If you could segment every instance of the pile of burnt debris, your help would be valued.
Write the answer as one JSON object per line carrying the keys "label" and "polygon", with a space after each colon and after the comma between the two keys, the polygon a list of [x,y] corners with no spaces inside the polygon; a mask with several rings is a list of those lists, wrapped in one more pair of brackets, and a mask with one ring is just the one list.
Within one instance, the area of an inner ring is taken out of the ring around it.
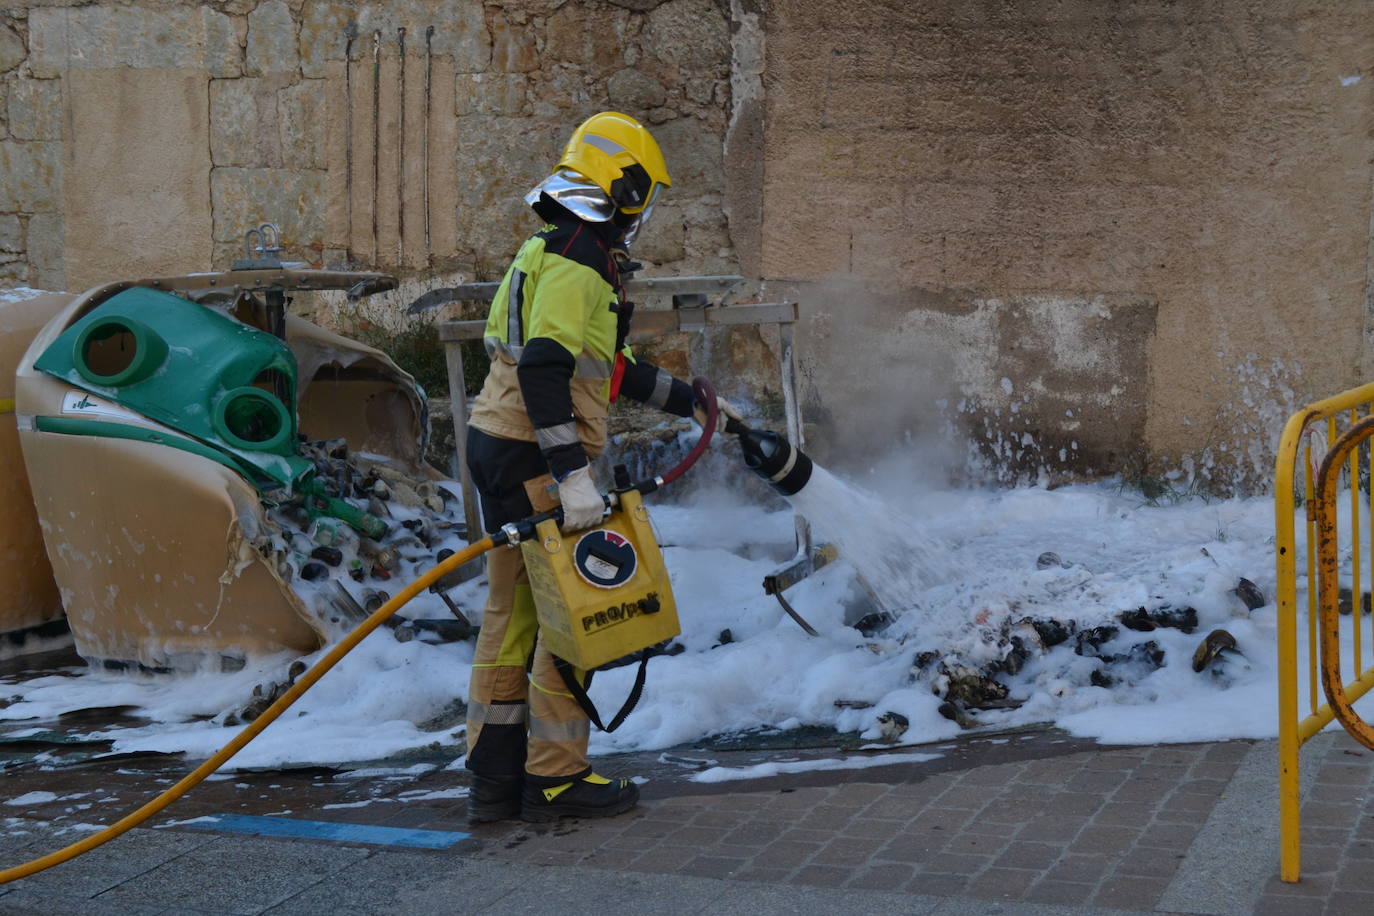
{"label": "pile of burnt debris", "polygon": [[[404,586],[466,545],[460,500],[444,485],[406,473],[384,458],[350,451],[344,439],[303,443],[300,452],[315,465],[314,479],[284,500],[264,500],[269,523],[253,542],[261,554],[271,559],[282,581],[288,583],[331,641],[347,633],[389,601],[398,586]],[[438,616],[391,616],[385,623],[397,641],[453,642],[471,638],[478,629],[447,593],[476,571],[465,567],[448,574],[428,590],[442,602]],[[227,715],[225,725],[252,720],[292,685],[307,666],[296,660],[281,680],[256,685],[251,701]],[[419,599],[404,609],[419,608],[436,608],[436,602]]]}
{"label": "pile of burnt debris", "polygon": [[[935,651],[919,652],[910,671],[912,683],[925,683],[941,700],[939,712],[965,729],[981,727],[976,712],[1018,708],[1023,702],[1013,697],[1008,679],[1020,673],[1031,660],[1061,646],[1070,646],[1074,654],[1090,662],[1072,666],[1052,692],[1087,686],[1106,688],[1137,683],[1166,664],[1166,649],[1155,639],[1132,642],[1123,638],[1121,651],[1110,651],[1124,630],[1145,633],[1168,628],[1190,635],[1200,627],[1196,609],[1163,603],[1153,607],[1141,606],[1114,614],[1114,621],[1081,627],[1077,621],[1041,616],[1008,616],[998,629],[988,634],[991,661],[973,662],[960,654]],[[1190,661],[1193,671],[1222,681],[1249,664],[1232,634],[1220,627],[1207,633],[1198,643]],[[1232,591],[1249,612],[1266,605],[1266,598],[1251,580],[1241,577]],[[906,729],[907,721],[903,715],[888,710],[877,718],[884,740],[898,741]],[[867,636],[878,634],[895,620],[890,614],[870,614],[854,626]],[[1061,562],[1054,554],[1044,554],[1038,564],[1041,569]],[[869,704],[838,700],[836,706],[865,706]]]}

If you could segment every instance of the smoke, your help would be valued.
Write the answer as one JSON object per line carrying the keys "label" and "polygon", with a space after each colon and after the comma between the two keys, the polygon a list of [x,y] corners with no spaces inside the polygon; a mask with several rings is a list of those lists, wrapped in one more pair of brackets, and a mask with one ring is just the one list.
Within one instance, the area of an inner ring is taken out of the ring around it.
{"label": "smoke", "polygon": [[[1312,385],[1296,362],[1251,355],[1222,363],[1208,385],[1211,393],[1180,404],[1176,380],[1154,378],[1151,352],[1157,303],[1127,294],[981,293],[970,290],[879,290],[859,280],[831,279],[796,290],[805,314],[799,346],[807,419],[817,426],[806,450],[823,464],[880,493],[898,498],[951,485],[1047,485],[1119,475],[1127,482],[1167,496],[1218,495],[1264,491],[1271,480],[1277,440],[1286,418],[1308,401]],[[1171,440],[1176,452],[1151,451],[1147,417],[1156,442]]]}
{"label": "smoke", "polygon": [[[804,449],[816,462],[917,517],[927,496],[956,487],[1050,485],[1115,476],[1153,502],[1263,491],[1270,484],[1278,435],[1287,417],[1311,399],[1313,382],[1296,362],[1250,355],[1226,364],[1211,380],[1216,397],[1196,397],[1181,406],[1152,394],[1148,342],[1152,339],[1155,304],[1137,297],[1054,294],[983,295],[967,290],[878,290],[860,280],[844,278],[766,290],[763,298],[797,300],[804,316],[797,329],[798,389],[805,426]],[[780,400],[773,392],[775,366],[751,376],[743,367],[769,363],[767,355],[742,347],[732,338],[729,347],[716,347],[717,383],[756,426],[785,431]],[[734,452],[706,475],[750,500],[774,500],[738,466]],[[1171,437],[1187,450],[1151,452],[1146,435],[1147,413]],[[706,342],[693,352],[692,365],[708,361],[713,352]]]}
{"label": "smoke", "polygon": [[806,450],[818,462],[882,496],[907,502],[927,491],[970,479],[983,480],[967,433],[959,428],[955,406],[963,401],[959,360],[964,348],[949,346],[948,325],[961,309],[950,296],[922,291],[883,293],[852,279],[831,279],[807,286],[802,296],[803,320],[798,344],[804,416],[810,428]]}

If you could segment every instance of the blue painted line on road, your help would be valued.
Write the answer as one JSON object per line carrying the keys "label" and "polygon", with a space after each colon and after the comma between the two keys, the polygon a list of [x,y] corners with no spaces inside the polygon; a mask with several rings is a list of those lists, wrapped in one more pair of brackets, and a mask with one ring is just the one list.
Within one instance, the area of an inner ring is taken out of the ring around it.
{"label": "blue painted line on road", "polygon": [[469,837],[468,833],[341,823],[236,814],[218,814],[178,825],[185,828],[262,836],[339,841],[433,849],[446,849]]}

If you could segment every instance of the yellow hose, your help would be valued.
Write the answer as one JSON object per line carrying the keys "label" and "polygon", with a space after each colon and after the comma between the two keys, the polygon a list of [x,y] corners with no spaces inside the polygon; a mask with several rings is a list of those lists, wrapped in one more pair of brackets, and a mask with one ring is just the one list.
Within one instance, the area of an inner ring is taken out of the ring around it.
{"label": "yellow hose", "polygon": [[279,698],[232,740],[183,779],[131,814],[74,844],[23,864],[0,871],[0,884],[29,876],[87,852],[120,835],[158,813],[220,767],[263,731],[371,632],[423,590],[453,570],[496,546],[493,538],[487,537],[457,552],[414,581],[360,624],[309,669]]}

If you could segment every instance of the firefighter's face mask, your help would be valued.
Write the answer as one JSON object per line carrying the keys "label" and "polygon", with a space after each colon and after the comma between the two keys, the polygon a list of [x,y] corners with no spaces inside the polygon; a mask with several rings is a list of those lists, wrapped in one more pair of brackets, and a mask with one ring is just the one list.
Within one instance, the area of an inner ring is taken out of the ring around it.
{"label": "firefighter's face mask", "polygon": [[632,244],[643,226],[647,223],[652,213],[661,185],[654,184],[647,202],[643,208],[634,213],[627,213],[623,211],[617,211],[616,218],[616,224],[623,227],[623,239],[626,245]]}

